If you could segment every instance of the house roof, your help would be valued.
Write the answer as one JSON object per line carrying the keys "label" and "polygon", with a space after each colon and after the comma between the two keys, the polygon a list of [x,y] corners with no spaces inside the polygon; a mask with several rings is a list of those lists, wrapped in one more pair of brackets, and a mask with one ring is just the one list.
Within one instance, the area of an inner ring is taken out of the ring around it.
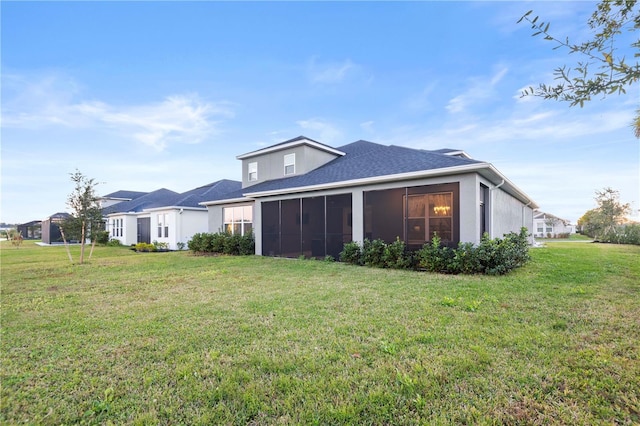
{"label": "house roof", "polygon": [[421,171],[456,167],[482,163],[480,161],[438,153],[433,151],[420,150],[397,146],[387,146],[362,140],[337,148],[347,154],[305,174],[262,182],[244,189],[247,195],[269,191],[312,186],[402,174]]}
{"label": "house roof", "polygon": [[[387,146],[363,140],[354,142],[335,149],[343,154],[308,173],[265,181],[215,199],[208,199],[202,205],[220,204],[226,201],[240,201],[247,199],[283,194],[361,185],[391,181],[396,181],[454,174],[476,172],[533,208],[538,207],[530,198],[489,163],[472,159],[463,151],[455,149],[447,149],[432,151],[391,145]],[[301,137],[286,142],[299,141]],[[247,154],[238,157],[247,158]]]}
{"label": "house roof", "polygon": [[237,156],[236,158],[241,160],[253,157],[267,153],[281,150],[303,145],[311,146],[317,149],[331,153],[337,156],[341,156],[345,154],[339,150],[311,139],[304,136],[298,136],[298,137],[264,148]]}
{"label": "house roof", "polygon": [[[156,209],[171,207],[183,207],[203,209],[200,203],[214,199],[225,198],[229,198],[229,194],[242,190],[242,182],[224,179],[179,194],[167,203],[161,206],[152,207]],[[153,208],[148,208],[144,210],[149,210]]]}
{"label": "house roof", "polygon": [[107,207],[102,210],[103,214],[106,215],[117,213],[140,212],[145,209],[169,205],[172,205],[171,201],[175,199],[179,194],[173,191],[163,188],[162,188],[155,191],[147,193],[135,199],[128,201],[124,201]]}
{"label": "house roof", "polygon": [[121,190],[99,197],[104,199],[108,198],[112,199],[131,200],[135,199],[141,196],[148,194],[147,192],[134,191],[124,190]]}
{"label": "house roof", "polygon": [[224,179],[181,193],[178,193],[164,188],[148,193],[133,200],[125,201],[103,209],[103,214],[107,215],[121,213],[136,212],[172,208],[193,208],[204,209],[200,203],[213,199],[228,198],[226,195],[241,190],[242,182]]}

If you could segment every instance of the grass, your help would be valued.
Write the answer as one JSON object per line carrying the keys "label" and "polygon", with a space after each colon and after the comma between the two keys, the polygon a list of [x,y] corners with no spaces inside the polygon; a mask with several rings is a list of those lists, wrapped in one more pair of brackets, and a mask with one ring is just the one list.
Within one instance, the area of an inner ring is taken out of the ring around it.
{"label": "grass", "polygon": [[558,243],[531,251],[533,262],[504,277],[454,276],[356,267],[337,263],[255,257],[198,257],[182,252],[140,254],[121,248],[99,247],[86,265],[70,265],[63,247],[40,247],[26,241],[20,250],[1,243],[2,392],[0,422],[4,424],[598,424],[637,424],[640,420],[640,247],[591,244]]}

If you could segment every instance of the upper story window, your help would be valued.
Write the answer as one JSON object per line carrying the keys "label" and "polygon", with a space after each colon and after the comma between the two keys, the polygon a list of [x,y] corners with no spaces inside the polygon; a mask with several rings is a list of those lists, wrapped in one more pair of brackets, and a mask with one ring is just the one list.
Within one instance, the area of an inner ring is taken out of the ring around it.
{"label": "upper story window", "polygon": [[248,164],[248,181],[257,181],[258,179],[258,166],[257,162],[253,162]]}
{"label": "upper story window", "polygon": [[288,154],[284,156],[284,175],[290,175],[295,174],[295,153],[291,153],[293,154]]}

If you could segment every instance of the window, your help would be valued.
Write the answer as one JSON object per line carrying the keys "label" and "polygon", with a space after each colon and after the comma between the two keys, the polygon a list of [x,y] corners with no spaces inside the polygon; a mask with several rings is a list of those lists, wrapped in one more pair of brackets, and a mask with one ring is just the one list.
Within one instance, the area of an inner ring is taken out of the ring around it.
{"label": "window", "polygon": [[123,219],[112,219],[112,236],[115,237],[122,237],[123,235]]}
{"label": "window", "polygon": [[164,235],[164,238],[168,238],[169,234],[169,229],[167,217],[169,215],[165,214],[158,214],[158,225],[157,234],[158,238],[162,238]]}
{"label": "window", "polygon": [[244,235],[252,232],[252,223],[253,207],[249,205],[244,206],[230,207],[223,208],[223,213],[224,231],[231,235]]}
{"label": "window", "polygon": [[257,162],[253,162],[248,164],[248,181],[257,181],[258,179],[258,166]]}
{"label": "window", "polygon": [[546,227],[546,231],[547,233],[551,233],[553,232],[553,228],[549,226]]}
{"label": "window", "polygon": [[408,207],[407,222],[408,226],[407,233],[408,244],[422,244],[426,241],[428,241],[435,235],[439,236],[444,242],[448,242],[452,241],[452,193],[443,193],[412,195],[408,196]]}
{"label": "window", "polygon": [[295,153],[291,153],[293,154],[288,154],[284,156],[284,175],[290,175],[295,174]]}
{"label": "window", "polygon": [[418,249],[436,233],[441,239],[443,244],[454,248],[458,243],[460,218],[459,207],[459,183],[454,183],[439,184],[369,191],[364,191],[364,237],[370,240],[381,239],[389,244],[399,238],[403,240],[411,250]]}

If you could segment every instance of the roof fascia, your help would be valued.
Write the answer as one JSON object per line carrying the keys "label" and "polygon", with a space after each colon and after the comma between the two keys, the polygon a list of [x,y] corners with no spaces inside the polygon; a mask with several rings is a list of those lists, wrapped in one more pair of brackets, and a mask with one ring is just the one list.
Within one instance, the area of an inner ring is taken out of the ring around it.
{"label": "roof fascia", "polygon": [[200,211],[204,211],[205,209],[198,207],[192,207],[170,206],[166,206],[164,207],[158,207],[146,209],[143,209],[142,212],[154,212],[158,211],[175,210],[187,210]]}
{"label": "roof fascia", "polygon": [[345,153],[336,149],[327,146],[308,139],[303,139],[285,143],[272,146],[262,149],[243,154],[236,156],[236,159],[242,160],[271,152],[279,151],[302,145],[307,145],[315,148],[319,150],[325,151],[339,156],[344,156]]}
{"label": "roof fascia", "polygon": [[451,175],[474,172],[478,172],[493,182],[497,185],[504,181],[504,184],[500,187],[507,187],[513,195],[529,205],[533,208],[538,208],[537,204],[491,164],[483,162],[479,163],[438,169],[372,177],[368,178],[350,180],[317,185],[287,188],[279,190],[275,190],[255,192],[249,192],[242,195],[247,197],[256,198],[289,194],[300,192],[306,192],[347,187],[359,186],[390,182]]}
{"label": "roof fascia", "polygon": [[253,202],[254,200],[249,198],[243,197],[239,198],[220,200],[208,201],[204,202],[200,202],[199,204],[206,207],[207,206],[219,205],[228,204],[235,204],[245,202]]}

